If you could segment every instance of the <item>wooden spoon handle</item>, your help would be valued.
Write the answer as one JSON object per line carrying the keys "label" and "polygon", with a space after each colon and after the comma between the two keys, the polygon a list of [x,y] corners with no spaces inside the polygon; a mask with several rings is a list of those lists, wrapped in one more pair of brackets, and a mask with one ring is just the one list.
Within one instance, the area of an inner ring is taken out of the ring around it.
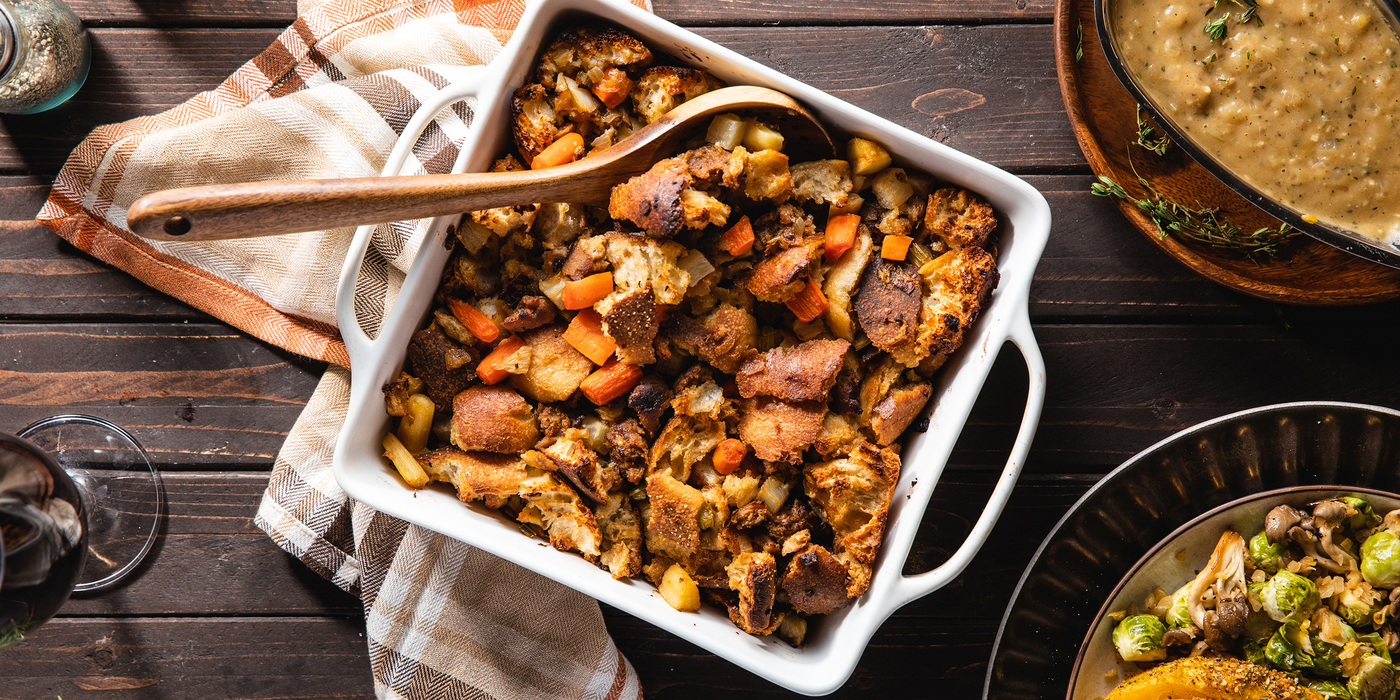
{"label": "wooden spoon handle", "polygon": [[598,185],[579,168],[567,166],[544,171],[432,175],[402,177],[275,181],[199,186],[157,192],[141,198],[127,211],[127,226],[135,233],[151,240],[196,241],[242,238],[345,227],[452,214],[531,202],[599,202]]}

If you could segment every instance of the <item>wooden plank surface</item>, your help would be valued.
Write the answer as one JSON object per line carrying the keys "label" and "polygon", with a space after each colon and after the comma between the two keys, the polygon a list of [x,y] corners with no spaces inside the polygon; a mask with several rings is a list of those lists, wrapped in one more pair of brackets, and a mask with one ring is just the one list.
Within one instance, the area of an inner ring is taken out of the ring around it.
{"label": "wooden plank surface", "polygon": [[222,619],[198,618],[150,618],[132,617],[55,619],[37,629],[24,642],[5,649],[0,661],[0,700],[34,700],[38,698],[229,698],[268,699],[313,698],[373,698],[363,620],[351,618],[322,618],[269,617]]}
{"label": "wooden plank surface", "polygon": [[[1085,170],[1061,104],[1051,54],[1050,25],[997,25],[971,27],[814,27],[704,28],[697,33],[913,130],[998,165],[1023,173]],[[93,69],[88,81],[69,103],[42,115],[6,117],[0,137],[0,172],[54,174],[73,147],[94,127],[168,109],[202,90],[210,89],[268,45],[278,33],[272,29],[96,29],[91,32],[94,50]]]}
{"label": "wooden plank surface", "polygon": [[0,323],[0,346],[8,350],[0,367],[0,425],[15,430],[37,419],[58,413],[88,413],[107,418],[132,431],[163,469],[227,468],[256,463],[266,469],[313,390],[323,366],[253,339],[221,324],[40,324]]}
{"label": "wooden plank surface", "polygon": [[[1054,3],[1049,0],[994,0],[984,3],[969,3],[956,0],[901,0],[876,4],[857,0],[833,0],[819,4],[795,2],[762,2],[758,0],[719,0],[702,4],[680,0],[658,0],[653,3],[656,14],[682,26],[705,25],[739,26],[761,24],[803,25],[822,24],[858,25],[1023,22],[1048,23],[1053,17]],[[211,0],[114,0],[74,0],[68,3],[89,27],[285,27],[295,19],[295,4],[281,0],[236,0],[228,3]]]}

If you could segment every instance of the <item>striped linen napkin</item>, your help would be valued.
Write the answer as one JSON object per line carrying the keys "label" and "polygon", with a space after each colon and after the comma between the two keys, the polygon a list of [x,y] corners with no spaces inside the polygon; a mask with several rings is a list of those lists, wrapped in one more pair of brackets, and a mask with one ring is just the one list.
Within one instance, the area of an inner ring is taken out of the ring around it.
{"label": "striped linen napkin", "polygon": [[[297,21],[269,47],[219,86],[163,113],[98,128],[70,155],[37,219],[77,247],[136,276],[140,280],[267,342],[331,364],[279,453],[255,522],[281,547],[364,602],[373,679],[379,698],[641,698],[637,675],[609,638],[596,601],[486,553],[355,503],[338,487],[331,473],[331,452],[349,406],[349,358],[335,328],[335,289],[353,228],[235,241],[154,243],[134,236],[125,226],[125,210],[142,195],[169,188],[211,183],[378,175],[396,138],[423,101],[450,82],[473,74],[498,54],[524,11],[524,0],[303,0]],[[426,231],[426,222],[399,222],[376,229],[354,302],[367,331],[392,304]],[[402,174],[449,172],[473,115],[470,99],[442,111],[419,140]]]}

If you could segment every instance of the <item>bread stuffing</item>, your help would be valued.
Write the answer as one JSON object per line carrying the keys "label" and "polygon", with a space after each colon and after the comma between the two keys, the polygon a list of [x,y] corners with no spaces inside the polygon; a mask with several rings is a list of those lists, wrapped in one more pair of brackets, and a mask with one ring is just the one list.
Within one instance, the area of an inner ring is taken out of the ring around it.
{"label": "bread stuffing", "polygon": [[[924,429],[939,370],[958,349],[996,286],[997,213],[978,195],[901,165],[878,142],[851,138],[841,158],[790,163],[780,131],[753,114],[717,115],[709,129],[641,175],[614,184],[607,208],[570,204],[520,205],[465,214],[425,326],[413,335],[401,373],[384,387],[387,414],[402,417],[392,464],[413,485],[448,483],[460,500],[492,508],[559,550],[573,552],[619,579],[645,577],[677,611],[717,605],[742,632],[801,644],[809,618],[847,607],[868,589],[901,469],[900,446],[908,433]],[[584,26],[565,31],[548,44],[510,106],[515,148],[496,162],[496,170],[551,168],[608,147],[688,100],[724,85],[710,74],[653,51],[629,34],[610,27]]]}

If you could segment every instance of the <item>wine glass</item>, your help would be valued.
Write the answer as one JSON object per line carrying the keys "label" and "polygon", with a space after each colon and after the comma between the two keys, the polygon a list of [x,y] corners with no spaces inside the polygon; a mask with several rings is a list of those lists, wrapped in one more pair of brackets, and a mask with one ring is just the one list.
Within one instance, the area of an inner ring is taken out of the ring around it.
{"label": "wine glass", "polygon": [[72,592],[97,593],[114,587],[140,565],[152,549],[165,513],[163,483],[140,444],[125,430],[101,418],[77,415],[47,417],[12,435],[0,433],[0,647],[16,642],[32,628],[51,618]]}

